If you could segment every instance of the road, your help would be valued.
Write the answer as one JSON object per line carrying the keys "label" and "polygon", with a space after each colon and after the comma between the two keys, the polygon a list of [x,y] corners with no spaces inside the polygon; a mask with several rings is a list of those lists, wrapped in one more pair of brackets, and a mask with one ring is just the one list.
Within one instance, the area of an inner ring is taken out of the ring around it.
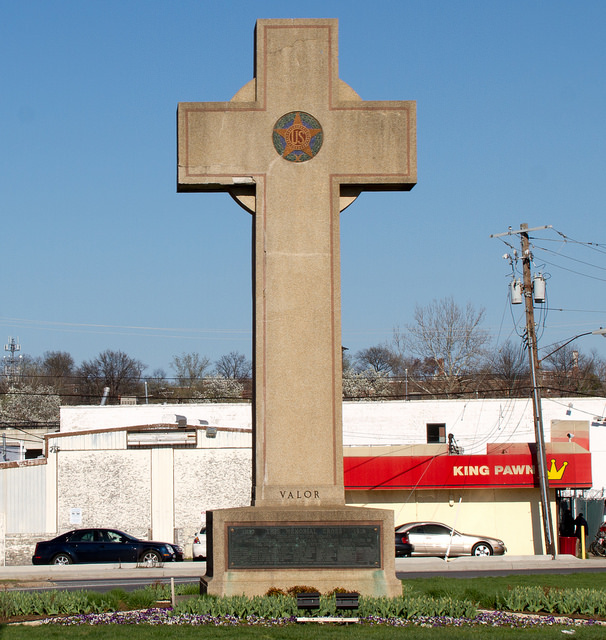
{"label": "road", "polygon": [[[177,583],[198,583],[206,568],[205,563],[186,562],[171,563],[155,567],[144,567],[133,564],[109,564],[54,566],[34,566],[0,567],[0,582],[9,582],[9,588],[32,590],[37,589],[52,589],[109,591],[114,588],[129,590],[143,588],[147,585],[159,582],[170,584],[171,578]],[[441,558],[396,558],[396,576],[403,580],[415,578],[437,576],[462,577],[492,576],[525,573],[533,574],[544,573],[586,573],[606,571],[606,558],[594,558],[583,560],[567,555],[558,556],[554,559],[549,556],[504,556],[498,557],[471,557],[453,558],[446,561]]]}

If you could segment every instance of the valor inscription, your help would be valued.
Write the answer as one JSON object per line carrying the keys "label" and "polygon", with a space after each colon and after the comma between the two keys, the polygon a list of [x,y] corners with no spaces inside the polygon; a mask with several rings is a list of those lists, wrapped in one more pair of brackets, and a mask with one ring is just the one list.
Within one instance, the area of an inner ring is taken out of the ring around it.
{"label": "valor inscription", "polygon": [[280,490],[279,493],[282,499],[288,500],[301,499],[320,499],[320,495],[319,491],[315,490],[294,490],[292,491]]}
{"label": "valor inscription", "polygon": [[381,524],[363,525],[340,525],[318,526],[299,523],[295,525],[227,525],[227,548],[229,569],[297,568],[381,568]]}

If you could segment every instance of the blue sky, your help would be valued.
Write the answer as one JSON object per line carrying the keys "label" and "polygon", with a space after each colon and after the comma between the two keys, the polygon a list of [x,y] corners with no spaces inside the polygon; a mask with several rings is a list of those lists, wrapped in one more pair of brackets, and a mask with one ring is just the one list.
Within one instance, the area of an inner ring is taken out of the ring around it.
{"label": "blue sky", "polygon": [[[2,301],[0,309],[0,345],[10,336],[18,337],[24,353],[37,356],[48,350],[69,351],[78,364],[106,349],[119,349],[149,365],[146,373],[169,366],[173,355],[195,351],[214,360],[233,350],[251,355],[251,218],[225,194],[176,194],[176,106],[179,101],[228,101],[253,75],[253,28],[257,18],[339,18],[339,75],[366,100],[416,100],[418,117],[418,184],[410,193],[364,193],[342,216],[342,292],[343,342],[352,352],[390,340],[394,327],[412,323],[414,307],[448,296],[486,309],[485,327],[498,345],[514,334],[522,313],[507,302],[510,265],[501,257],[509,247],[489,236],[528,223],[530,227],[552,225],[556,231],[535,232],[535,268],[547,274],[548,312],[541,314],[541,345],[549,344],[606,325],[606,232],[603,224],[606,165],[606,4],[601,1],[487,1],[272,2],[24,0],[0,5],[0,210],[2,218]],[[606,354],[606,339],[590,336],[578,341],[581,351]]]}

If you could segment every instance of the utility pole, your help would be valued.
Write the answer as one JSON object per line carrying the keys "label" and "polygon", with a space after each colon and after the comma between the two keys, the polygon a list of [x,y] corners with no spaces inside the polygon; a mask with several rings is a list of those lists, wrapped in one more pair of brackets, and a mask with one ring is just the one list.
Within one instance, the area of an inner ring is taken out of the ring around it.
{"label": "utility pole", "polygon": [[523,295],[525,303],[526,321],[526,328],[532,389],[533,389],[533,405],[535,436],[537,448],[537,460],[543,517],[544,535],[547,554],[556,556],[556,546],[554,540],[551,507],[549,497],[541,400],[541,373],[537,350],[537,343],[534,318],[532,276],[531,278],[531,265],[532,255],[529,247],[528,224],[522,223],[520,232],[522,255],[523,279]]}
{"label": "utility pole", "polygon": [[556,547],[553,530],[553,524],[549,494],[542,413],[541,402],[541,383],[540,366],[538,357],[533,304],[533,291],[531,271],[531,265],[532,255],[530,250],[528,232],[550,228],[550,226],[539,227],[528,230],[528,224],[522,223],[519,230],[510,230],[505,233],[490,235],[496,237],[515,234],[520,234],[521,242],[523,274],[523,296],[525,301],[526,323],[526,330],[533,397],[533,416],[537,454],[537,467],[542,509],[545,544],[547,554],[556,557]]}

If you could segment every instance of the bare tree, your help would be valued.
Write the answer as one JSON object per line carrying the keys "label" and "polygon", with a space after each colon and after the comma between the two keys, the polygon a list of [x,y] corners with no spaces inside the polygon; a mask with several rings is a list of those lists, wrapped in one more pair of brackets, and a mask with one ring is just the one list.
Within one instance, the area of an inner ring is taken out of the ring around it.
{"label": "bare tree", "polygon": [[27,354],[24,354],[19,357],[13,376],[9,376],[14,379],[18,378],[21,382],[28,383],[35,386],[40,384],[40,379],[43,375],[42,362],[40,357],[34,357]]}
{"label": "bare tree", "polygon": [[343,377],[349,370],[353,369],[353,360],[352,356],[348,353],[349,349],[346,347],[342,347],[342,371]]}
{"label": "bare tree", "polygon": [[407,351],[406,331],[401,331],[399,327],[395,327],[393,331],[392,340],[389,347],[392,354],[392,375],[396,377],[410,376],[421,377],[434,376],[437,370],[436,363],[431,359],[427,357],[421,358],[410,355]]}
{"label": "bare tree", "polygon": [[130,357],[121,351],[106,350],[100,353],[95,359],[83,362],[78,371],[82,387],[84,393],[91,396],[102,397],[104,388],[109,386],[111,398],[121,395],[135,394],[139,391],[141,375],[146,366],[140,361]]}
{"label": "bare tree", "polygon": [[440,300],[435,300],[425,306],[416,306],[414,313],[415,323],[407,326],[407,332],[393,338],[405,346],[407,352],[425,361],[432,362],[438,376],[444,381],[444,391],[448,393],[461,386],[461,376],[477,370],[485,357],[485,349],[489,339],[487,332],[480,327],[485,313],[484,309],[476,310],[470,302],[462,309],[451,296]]}
{"label": "bare tree", "polygon": [[215,367],[217,374],[225,378],[230,378],[238,380],[248,379],[251,375],[252,369],[252,363],[242,354],[233,351],[228,354],[223,356],[216,362]]}
{"label": "bare tree", "polygon": [[147,393],[153,398],[160,398],[165,399],[174,395],[174,388],[167,379],[167,374],[163,368],[157,368],[146,378],[147,384]]}
{"label": "bare tree", "polygon": [[528,377],[529,369],[528,356],[523,347],[521,342],[517,345],[508,340],[491,356],[489,365],[491,370],[492,375],[506,383],[508,392],[511,395],[515,387],[519,385],[520,381]]}
{"label": "bare tree", "polygon": [[184,353],[180,356],[174,355],[170,365],[176,374],[178,385],[190,388],[197,386],[204,378],[211,365],[210,359],[205,356],[201,356],[195,352],[193,353]]}
{"label": "bare tree", "polygon": [[386,345],[379,345],[358,351],[355,356],[358,371],[364,371],[369,369],[377,373],[383,373],[387,374],[391,373],[394,367],[394,354]]}
{"label": "bare tree", "polygon": [[68,352],[60,351],[46,351],[43,355],[40,362],[41,375],[44,376],[44,384],[50,385],[61,395],[71,394],[75,380],[74,378],[75,368],[74,358]]}
{"label": "bare tree", "polygon": [[599,381],[600,386],[599,391],[599,395],[605,395],[606,389],[606,359],[600,356],[597,356],[592,350],[592,354],[594,357],[594,370],[597,377]]}
{"label": "bare tree", "polygon": [[592,352],[589,356],[582,353],[572,345],[564,343],[563,345],[555,348],[544,360],[546,373],[543,377],[543,384],[552,386],[554,391],[592,393],[603,391],[603,382],[600,378],[600,372],[604,367],[604,363],[597,354]]}
{"label": "bare tree", "polygon": [[41,363],[41,366],[45,375],[53,379],[61,378],[64,379],[73,375],[75,366],[73,357],[68,352],[60,351],[46,351],[43,355]]}

